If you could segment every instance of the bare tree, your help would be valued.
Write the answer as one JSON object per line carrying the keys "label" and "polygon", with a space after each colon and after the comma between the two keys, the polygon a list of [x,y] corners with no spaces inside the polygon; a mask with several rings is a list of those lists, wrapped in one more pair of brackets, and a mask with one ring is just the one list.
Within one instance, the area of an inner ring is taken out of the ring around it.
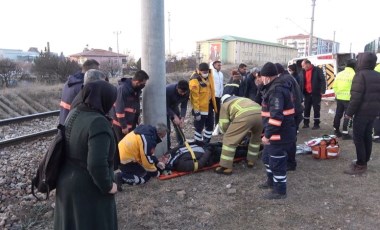
{"label": "bare tree", "polygon": [[16,85],[17,83],[17,78],[21,76],[22,72],[21,68],[20,67],[16,62],[9,59],[1,59],[0,62],[0,83],[1,87],[11,87]]}

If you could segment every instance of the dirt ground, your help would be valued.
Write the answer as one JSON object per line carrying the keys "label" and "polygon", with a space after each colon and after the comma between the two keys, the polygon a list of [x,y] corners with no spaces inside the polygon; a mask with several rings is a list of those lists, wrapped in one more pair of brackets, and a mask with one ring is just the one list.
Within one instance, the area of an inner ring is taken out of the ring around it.
{"label": "dirt ground", "polygon": [[[297,155],[298,166],[296,171],[288,173],[288,199],[276,201],[264,200],[263,196],[267,191],[260,190],[257,186],[266,179],[265,170],[261,161],[253,169],[247,168],[244,162],[234,164],[233,174],[229,176],[216,174],[211,170],[184,176],[164,181],[153,179],[144,185],[136,186],[123,186],[124,190],[116,195],[119,229],[131,229],[135,230],[182,229],[186,230],[199,229],[219,230],[224,229],[351,229],[379,229],[380,221],[380,183],[379,156],[380,144],[374,143],[372,159],[369,163],[369,172],[362,176],[350,176],[343,174],[343,170],[355,159],[355,147],[351,140],[338,140],[341,147],[341,155],[338,159],[324,160],[315,160],[309,155]],[[36,203],[33,207],[27,208],[22,211],[21,222],[29,229],[52,229],[53,222],[52,204],[55,198],[51,198],[49,202]],[[318,137],[324,134],[332,134],[332,121],[334,114],[328,113],[330,109],[335,110],[335,102],[323,102],[321,130],[301,129],[298,138],[298,145],[314,137]],[[190,128],[186,129],[186,136],[192,138],[192,119],[186,120]],[[221,137],[213,137],[214,142]]]}
{"label": "dirt ground", "polygon": [[[374,143],[372,159],[369,163],[368,173],[362,176],[350,176],[342,173],[355,157],[354,145],[352,140],[338,140],[341,147],[341,155],[338,159],[322,160],[313,159],[310,155],[297,155],[298,166],[296,171],[288,173],[288,196],[286,200],[272,201],[261,199],[267,191],[261,190],[256,186],[266,179],[265,170],[261,161],[254,169],[247,168],[244,163],[235,163],[233,175],[229,176],[215,174],[212,170],[171,179],[166,181],[154,180],[145,185],[132,187],[124,185],[124,191],[116,196],[118,208],[119,224],[120,229],[270,229],[379,229],[380,219],[379,201],[380,193],[379,188],[380,180],[379,167],[380,162],[378,156],[380,145]],[[335,102],[323,102],[321,130],[301,129],[298,138],[299,144],[314,137],[332,133],[332,124],[333,114],[328,113],[329,109],[335,110]]]}

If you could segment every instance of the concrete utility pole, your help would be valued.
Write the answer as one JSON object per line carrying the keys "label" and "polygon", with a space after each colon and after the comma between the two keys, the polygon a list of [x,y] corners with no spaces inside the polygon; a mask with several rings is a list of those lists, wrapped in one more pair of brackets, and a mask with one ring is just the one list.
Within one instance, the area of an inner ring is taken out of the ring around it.
{"label": "concrete utility pole", "polygon": [[311,25],[310,33],[309,42],[309,47],[308,52],[309,54],[307,55],[311,56],[312,54],[313,37],[313,31],[314,19],[314,15],[315,1],[317,0],[312,0],[312,10]]}
{"label": "concrete utility pole", "polygon": [[[141,17],[142,25],[141,23],[142,35],[142,51],[141,62],[142,70],[146,71],[150,77],[143,91],[143,120],[144,124],[156,125],[158,123],[166,123],[166,89],[165,66],[165,53],[164,8],[164,0],[141,0]],[[167,142],[165,139],[156,149],[156,155],[159,156],[166,152],[167,148]]]}
{"label": "concrete utility pole", "polygon": [[[119,40],[118,38],[120,33],[121,35],[121,31],[114,31],[114,34],[116,34],[117,42],[117,65],[118,71],[120,74],[120,69],[121,65],[120,65],[119,50]],[[121,73],[122,75],[122,71],[121,69]]]}
{"label": "concrete utility pole", "polygon": [[171,56],[171,43],[170,45],[171,41],[170,26],[171,19],[170,18],[170,12],[168,12],[168,40],[169,56]]}

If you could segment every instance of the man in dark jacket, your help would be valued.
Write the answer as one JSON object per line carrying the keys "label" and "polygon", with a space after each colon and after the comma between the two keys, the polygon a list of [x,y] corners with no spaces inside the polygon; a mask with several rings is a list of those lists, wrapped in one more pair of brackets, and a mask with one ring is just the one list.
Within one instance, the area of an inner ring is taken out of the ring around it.
{"label": "man in dark jacket", "polygon": [[59,124],[63,125],[68,114],[70,110],[72,102],[81,89],[84,82],[84,78],[85,72],[91,69],[97,69],[99,68],[99,64],[96,60],[92,59],[89,59],[83,63],[82,69],[81,71],[69,76],[68,79],[63,88],[62,93],[60,104]]}
{"label": "man in dark jacket", "polygon": [[134,130],[138,122],[139,117],[140,113],[140,97],[142,90],[145,86],[149,77],[147,73],[142,70],[138,70],[135,74],[133,78],[122,78],[118,83],[118,93],[116,101],[113,107],[110,112],[110,115],[113,120],[113,128],[115,132],[117,139],[118,143],[125,135]]}
{"label": "man in dark jacket", "polygon": [[[295,78],[288,74],[280,63],[275,63],[280,78],[282,78],[288,83],[291,85],[291,92],[294,99],[294,103],[295,113],[294,117],[295,119],[296,128],[298,131],[298,127],[303,118],[302,114],[304,109],[302,104],[303,100],[303,96],[299,86]],[[296,147],[297,145],[296,140],[293,144],[292,148],[288,153],[287,165],[287,169],[288,171],[292,171],[296,170],[297,163],[296,160]]]}
{"label": "man in dark jacket", "polygon": [[351,119],[353,116],[353,138],[356,149],[357,160],[350,165],[349,169],[344,171],[347,174],[353,175],[365,173],[367,169],[367,163],[370,159],[372,150],[372,131],[373,123],[380,110],[380,73],[374,70],[377,59],[375,53],[365,52],[363,53],[359,53],[357,57],[357,62],[356,73],[353,79],[351,90],[351,97],[346,113],[346,117]]}
{"label": "man in dark jacket", "polygon": [[304,59],[301,64],[303,70],[303,74],[301,82],[301,89],[303,92],[305,100],[304,101],[305,105],[304,116],[304,124],[303,128],[309,128],[311,107],[313,107],[314,115],[314,124],[313,129],[319,129],[320,119],[321,99],[326,90],[326,80],[322,70],[318,67],[311,64],[310,60]]}
{"label": "man in dark jacket", "polygon": [[294,115],[295,113],[293,98],[291,91],[291,84],[283,78],[279,77],[275,64],[268,62],[263,67],[261,70],[261,76],[264,86],[264,91],[262,105],[262,119],[264,127],[264,136],[261,138],[264,145],[263,157],[263,161],[266,168],[267,176],[267,181],[259,186],[260,188],[265,189],[273,188],[272,192],[266,195],[265,198],[270,199],[282,199],[286,198],[287,170],[287,156],[291,150],[296,139],[296,131]]}
{"label": "man in dark jacket", "polygon": [[[178,129],[184,127],[184,123],[186,114],[189,97],[189,83],[185,80],[181,80],[177,83],[166,85],[166,95],[167,117],[167,122],[169,133],[171,129],[170,121],[174,123],[174,126],[178,143],[178,145],[183,145],[184,141],[184,137],[182,137]],[[168,135],[167,141],[168,151],[171,146],[170,135]],[[177,108],[180,104],[181,109]]]}

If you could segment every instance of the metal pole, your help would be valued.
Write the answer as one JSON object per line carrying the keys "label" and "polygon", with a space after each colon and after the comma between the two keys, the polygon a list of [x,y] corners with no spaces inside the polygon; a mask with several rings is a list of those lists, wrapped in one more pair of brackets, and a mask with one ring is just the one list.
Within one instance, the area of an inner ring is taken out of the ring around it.
{"label": "metal pole", "polygon": [[[150,78],[149,79],[146,86],[143,91],[142,105],[143,109],[143,120],[144,124],[156,125],[158,123],[166,123],[166,89],[165,66],[165,52],[164,7],[164,0],[142,0],[141,5],[142,15],[141,13],[142,45],[141,65],[143,70],[147,72]],[[156,147],[156,155],[159,156],[166,152],[167,148],[166,139]]]}
{"label": "metal pole", "polygon": [[114,34],[116,34],[117,42],[117,66],[119,74],[120,72],[120,68],[121,64],[120,66],[119,50],[119,44],[118,37],[120,33],[121,35],[121,31],[115,31]]}
{"label": "metal pole", "polygon": [[317,0],[312,0],[312,10],[311,25],[310,33],[309,42],[309,48],[308,50],[309,54],[307,55],[311,56],[312,54],[313,37],[313,29],[314,19],[314,15],[315,1]]}
{"label": "metal pole", "polygon": [[170,20],[171,22],[170,17],[170,12],[168,12],[168,44],[169,48],[168,46],[169,50],[169,56],[171,56],[171,43],[170,45],[171,41],[171,37],[170,34],[171,36],[170,31]]}

